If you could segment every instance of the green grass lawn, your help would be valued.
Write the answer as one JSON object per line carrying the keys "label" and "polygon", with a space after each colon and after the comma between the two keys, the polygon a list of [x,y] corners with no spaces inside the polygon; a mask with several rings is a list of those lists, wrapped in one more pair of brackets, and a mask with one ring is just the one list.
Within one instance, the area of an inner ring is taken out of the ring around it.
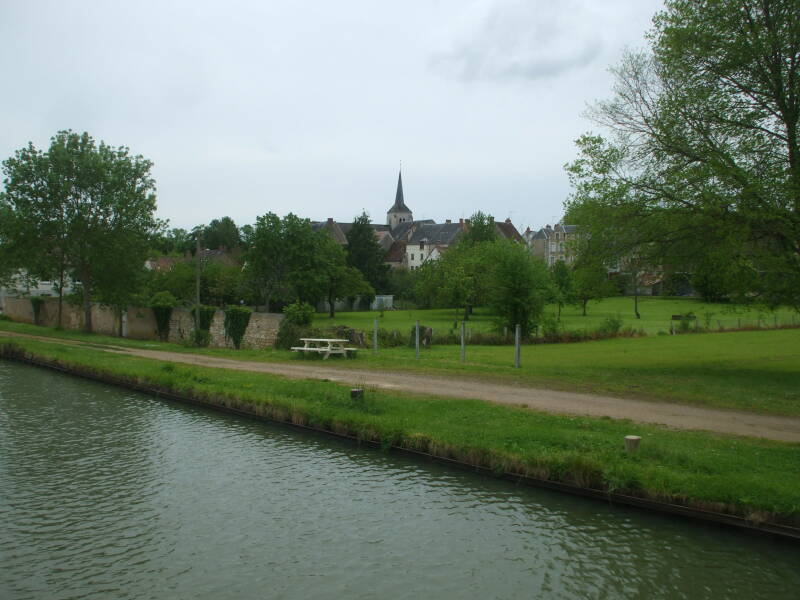
{"label": "green grass lawn", "polygon": [[[369,350],[362,350],[355,359],[329,359],[324,365],[346,369],[373,369],[463,377],[546,388],[750,411],[757,413],[800,416],[800,329],[773,330],[627,338],[568,344],[543,344],[522,346],[522,369],[513,368],[513,346],[468,346],[466,363],[461,363],[459,346],[437,346],[423,351],[417,360],[413,348],[382,349],[376,356]],[[315,360],[284,351],[264,350],[199,349],[179,345],[84,334],[0,321],[0,340],[4,330],[79,340],[97,345],[113,345],[205,354],[234,359],[271,362]]]}
{"label": "green grass lawn", "polygon": [[[12,343],[41,358],[111,375],[243,409],[279,420],[290,421],[393,445],[452,458],[504,472],[508,472],[749,516],[795,522],[800,518],[800,489],[795,482],[800,463],[799,445],[697,432],[686,432],[616,420],[560,416],[477,401],[413,396],[369,390],[364,400],[351,400],[348,387],[321,381],[292,381],[269,375],[163,363],[158,361],[108,354],[94,348],[68,346],[30,340],[16,340]],[[624,453],[622,439],[634,429],[643,439],[639,453]]]}
{"label": "green grass lawn", "polygon": [[[620,317],[624,327],[630,327],[651,334],[670,331],[671,316],[693,312],[700,327],[721,328],[727,329],[758,325],[772,327],[776,322],[781,325],[800,324],[800,318],[794,310],[786,308],[771,311],[751,307],[726,304],[709,304],[696,299],[657,297],[648,296],[639,298],[639,311],[642,319],[636,319],[634,313],[634,301],[632,297],[618,297],[589,302],[586,318],[581,315],[581,308],[569,305],[562,308],[561,321],[564,330],[595,330],[608,317]],[[314,322],[315,326],[343,325],[367,331],[372,331],[374,319],[378,319],[380,328],[409,332],[418,319],[422,324],[443,332],[450,331],[463,316],[463,309],[432,309],[428,310],[402,310],[384,311],[383,318],[378,311],[360,312],[340,312],[331,320],[327,314],[316,314]],[[475,332],[494,330],[493,316],[485,309],[479,308],[467,323],[468,329]],[[544,315],[556,317],[557,306],[549,305]]]}

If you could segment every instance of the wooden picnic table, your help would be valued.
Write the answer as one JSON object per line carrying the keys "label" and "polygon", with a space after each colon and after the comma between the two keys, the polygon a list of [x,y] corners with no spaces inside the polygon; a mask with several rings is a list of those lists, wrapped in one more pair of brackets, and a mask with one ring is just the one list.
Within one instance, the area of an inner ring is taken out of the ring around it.
{"label": "wooden picnic table", "polygon": [[346,357],[348,352],[356,352],[358,348],[349,348],[344,345],[350,340],[344,339],[318,338],[299,338],[305,345],[301,347],[292,347],[291,350],[295,352],[316,353],[323,355],[323,360],[327,359],[330,355],[335,354],[342,355]]}

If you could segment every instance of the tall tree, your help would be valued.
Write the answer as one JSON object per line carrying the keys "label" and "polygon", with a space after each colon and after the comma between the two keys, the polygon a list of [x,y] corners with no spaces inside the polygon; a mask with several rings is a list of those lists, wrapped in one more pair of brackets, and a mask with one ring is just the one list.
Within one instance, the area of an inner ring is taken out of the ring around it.
{"label": "tall tree", "polygon": [[572,272],[564,261],[558,259],[550,268],[550,274],[555,301],[558,307],[558,319],[560,320],[561,311],[563,306],[573,301],[574,289]]}
{"label": "tall tree", "polygon": [[346,249],[348,264],[358,269],[373,288],[379,293],[384,291],[387,285],[389,266],[385,264],[385,252],[380,246],[377,240],[369,216],[363,213],[355,218],[353,223],[346,235],[348,244]]}
{"label": "tall tree", "polygon": [[505,239],[500,239],[491,243],[487,249],[490,257],[492,266],[489,276],[487,305],[498,318],[498,324],[511,329],[520,324],[522,336],[528,337],[541,316],[547,299],[553,295],[546,265],[540,260],[532,256],[525,246]]}
{"label": "tall tree", "polygon": [[492,242],[498,238],[496,226],[493,216],[478,211],[471,216],[469,220],[469,224],[465,231],[460,237],[460,244],[472,245],[484,242]]}
{"label": "tall tree", "polygon": [[273,213],[268,213],[258,218],[248,241],[248,249],[245,255],[245,273],[247,278],[261,290],[268,312],[271,301],[279,297],[288,300],[297,300],[309,279],[314,276],[315,252],[317,248],[317,239],[307,219],[302,219],[290,213],[282,219]]}
{"label": "tall tree", "polygon": [[202,240],[206,248],[234,250],[241,245],[241,238],[240,231],[233,220],[230,217],[226,216],[219,219],[214,219],[208,225],[204,227]]}
{"label": "tall tree", "polygon": [[358,269],[347,264],[347,256],[345,250],[324,231],[317,232],[316,275],[319,282],[319,296],[325,298],[329,305],[329,314],[331,318],[335,317],[335,303],[337,299],[359,295],[374,296],[374,290]]}
{"label": "tall tree", "polygon": [[614,286],[608,278],[608,271],[604,263],[600,260],[598,255],[587,252],[578,256],[573,266],[573,281],[574,299],[582,308],[582,315],[586,317],[588,301],[597,300],[614,295],[616,291]]}
{"label": "tall tree", "polygon": [[691,270],[710,252],[723,257],[735,275],[727,280],[742,299],[756,294],[769,304],[787,303],[800,308],[800,73],[800,3],[796,0],[666,0],[665,9],[654,18],[650,52],[629,53],[614,71],[615,81],[612,99],[596,104],[590,115],[608,131],[607,139],[588,135],[577,142],[581,155],[569,168],[575,190],[569,209],[590,205],[605,215],[601,222],[578,221],[587,233],[600,235],[602,227],[632,233],[628,238],[631,248],[649,248],[663,263],[684,264]]}
{"label": "tall tree", "polygon": [[25,255],[22,266],[42,274],[46,271],[58,278],[59,296],[63,292],[65,273],[69,268],[79,281],[83,297],[85,331],[92,331],[91,303],[94,295],[105,294],[119,299],[125,290],[135,294],[129,283],[129,269],[136,269],[144,263],[151,236],[159,225],[155,218],[155,184],[150,175],[151,162],[139,156],[132,156],[126,147],[113,148],[102,142],[98,145],[88,133],[78,134],[71,131],[61,131],[53,137],[46,153],[29,144],[3,163],[6,191],[3,200],[11,220],[4,228],[4,241]]}

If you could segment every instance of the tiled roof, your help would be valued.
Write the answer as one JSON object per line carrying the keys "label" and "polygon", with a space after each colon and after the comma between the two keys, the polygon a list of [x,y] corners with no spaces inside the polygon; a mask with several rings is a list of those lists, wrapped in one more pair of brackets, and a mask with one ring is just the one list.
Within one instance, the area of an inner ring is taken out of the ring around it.
{"label": "tiled roof", "polygon": [[408,239],[412,235],[414,230],[423,224],[435,224],[433,220],[430,219],[426,220],[406,222],[400,223],[391,230],[392,234],[395,239]]}
{"label": "tiled roof", "polygon": [[397,240],[392,243],[385,257],[385,262],[396,263],[403,263],[405,259],[406,247],[406,242],[402,240]]}
{"label": "tiled roof", "polygon": [[518,242],[523,242],[523,239],[515,227],[509,220],[504,221],[506,222],[496,223],[496,225],[501,234],[506,238]]}
{"label": "tiled roof", "polygon": [[347,241],[346,236],[340,224],[330,218],[326,221],[318,222],[312,222],[311,225],[313,231],[325,230],[334,240],[341,245],[346,245]]}
{"label": "tiled roof", "polygon": [[457,236],[461,233],[462,229],[459,223],[429,224],[425,223],[419,225],[413,233],[408,243],[418,243],[424,240],[427,244],[438,245],[450,245],[456,240]]}

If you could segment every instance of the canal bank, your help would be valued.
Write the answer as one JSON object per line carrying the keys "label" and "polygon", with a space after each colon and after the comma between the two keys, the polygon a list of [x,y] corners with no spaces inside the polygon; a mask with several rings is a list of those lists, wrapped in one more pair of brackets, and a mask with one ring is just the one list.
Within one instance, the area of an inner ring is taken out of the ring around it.
{"label": "canal bank", "polygon": [[[283,382],[278,378],[161,364],[143,359],[105,355],[97,350],[58,347],[40,342],[22,341],[0,347],[1,356],[134,389],[158,396],[355,439],[360,442],[433,458],[528,484],[777,535],[798,539],[799,490],[792,483],[798,464],[798,445],[635,426],[644,438],[642,450],[632,456],[622,449],[623,432],[630,432],[631,424],[602,419],[566,418],[468,401],[426,402],[424,398],[399,397],[368,390],[366,399],[353,400],[341,385],[312,382]],[[447,420],[451,427],[436,428]]]}

